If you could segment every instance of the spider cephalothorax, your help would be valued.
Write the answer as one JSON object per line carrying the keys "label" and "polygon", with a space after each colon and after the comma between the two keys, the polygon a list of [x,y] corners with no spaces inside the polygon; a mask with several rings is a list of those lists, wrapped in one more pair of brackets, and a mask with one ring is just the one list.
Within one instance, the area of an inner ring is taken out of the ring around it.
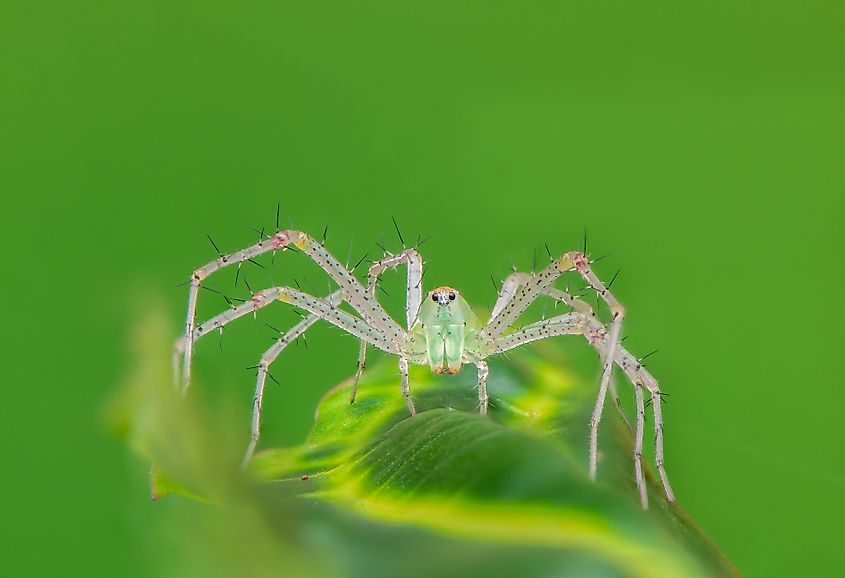
{"label": "spider cephalothorax", "polygon": [[434,373],[456,374],[464,363],[478,362],[478,356],[466,355],[465,348],[467,341],[474,345],[477,338],[477,331],[482,325],[458,291],[450,287],[442,286],[429,293],[429,298],[421,305],[417,319],[411,328],[412,335],[421,335],[425,342],[429,366]]}
{"label": "spider cephalothorax", "polygon": [[[635,475],[643,506],[648,505],[641,461],[645,418],[643,389],[650,391],[654,414],[656,463],[668,500],[675,500],[663,463],[663,437],[660,389],[656,380],[619,342],[624,309],[593,271],[585,252],[571,251],[554,260],[537,273],[514,272],[504,280],[487,323],[482,323],[456,289],[444,286],[429,292],[424,300],[422,287],[423,261],[416,248],[406,248],[398,254],[387,253],[369,267],[366,287],[326,249],[322,244],[299,230],[279,230],[249,247],[217,258],[191,274],[185,335],[177,345],[184,352],[182,374],[183,392],[190,384],[193,343],[206,334],[274,302],[284,302],[307,313],[303,320],[285,333],[260,357],[254,402],[251,440],[243,461],[248,464],[259,438],[261,411],[265,381],[277,356],[318,320],[325,320],[361,340],[358,366],[349,399],[354,402],[368,345],[398,357],[402,392],[410,414],[416,414],[408,378],[409,363],[427,364],[434,373],[456,374],[464,364],[476,365],[479,409],[483,415],[488,411],[487,358],[540,339],[570,334],[583,335],[603,360],[597,402],[590,423],[590,476],[596,476],[598,427],[608,389],[620,407],[610,372],[617,365],[633,385],[637,405],[634,455]],[[274,287],[258,291],[245,302],[197,326],[195,321],[198,292],[204,280],[221,268],[250,261],[261,254],[294,249],[312,259],[339,287],[322,300],[293,287]],[[391,318],[377,300],[375,292],[381,273],[401,265],[407,266],[406,311],[404,327]],[[607,325],[600,321],[587,302],[553,286],[556,280],[565,272],[575,271],[607,304],[612,316]],[[532,302],[539,298],[550,298],[569,307],[570,311],[515,329],[511,328]],[[354,315],[338,307],[345,301],[355,311]]]}

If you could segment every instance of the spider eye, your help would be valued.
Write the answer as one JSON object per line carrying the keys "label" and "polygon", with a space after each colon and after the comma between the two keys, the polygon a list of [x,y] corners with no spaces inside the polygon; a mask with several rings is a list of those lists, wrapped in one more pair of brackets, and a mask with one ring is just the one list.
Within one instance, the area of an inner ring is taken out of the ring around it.
{"label": "spider eye", "polygon": [[454,301],[456,299],[456,295],[455,292],[450,292],[448,296],[448,297],[450,301]]}
{"label": "spider eye", "polygon": [[432,301],[437,302],[439,301],[436,293],[433,293],[431,297]]}

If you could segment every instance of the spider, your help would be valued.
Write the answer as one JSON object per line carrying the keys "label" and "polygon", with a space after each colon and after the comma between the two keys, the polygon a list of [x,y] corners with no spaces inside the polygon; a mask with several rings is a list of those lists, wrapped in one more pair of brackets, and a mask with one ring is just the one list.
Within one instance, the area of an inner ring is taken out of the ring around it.
{"label": "spider", "polygon": [[[457,289],[445,285],[422,294],[423,259],[415,246],[395,254],[385,251],[384,258],[370,264],[366,287],[359,280],[328,251],[323,244],[299,230],[278,230],[272,235],[263,232],[259,242],[242,250],[223,255],[192,272],[191,276],[185,333],[177,344],[175,363],[182,357],[181,389],[184,395],[190,386],[192,357],[195,342],[205,335],[278,300],[304,311],[303,320],[285,333],[260,357],[253,407],[250,440],[242,462],[247,466],[259,441],[262,401],[269,368],[279,354],[321,318],[360,340],[358,362],[349,400],[353,404],[364,367],[368,345],[398,357],[402,395],[411,416],[416,414],[409,382],[409,364],[427,364],[435,374],[456,374],[466,363],[476,366],[479,412],[486,415],[489,401],[487,389],[488,367],[487,358],[538,340],[564,335],[582,335],[599,353],[602,363],[597,399],[589,425],[589,476],[594,480],[596,475],[598,430],[608,389],[625,421],[611,375],[613,366],[618,365],[634,386],[636,407],[634,462],[636,483],[643,509],[648,505],[642,462],[645,409],[643,387],[649,390],[654,410],[656,465],[668,500],[674,503],[674,496],[664,465],[661,393],[657,380],[619,342],[625,309],[592,270],[589,258],[581,251],[569,251],[537,273],[512,272],[503,282],[489,320],[483,324]],[[292,287],[272,287],[255,292],[250,299],[200,324],[196,325],[197,296],[204,280],[224,267],[243,264],[266,252],[299,251],[314,261],[340,288],[322,299]],[[376,298],[377,283],[384,272],[404,264],[407,269],[405,328],[390,317]],[[611,318],[608,326],[600,321],[589,304],[576,296],[552,286],[567,271],[576,271],[610,308]],[[571,311],[514,330],[510,328],[531,303],[544,296],[571,307]],[[339,309],[344,300],[358,315]]]}

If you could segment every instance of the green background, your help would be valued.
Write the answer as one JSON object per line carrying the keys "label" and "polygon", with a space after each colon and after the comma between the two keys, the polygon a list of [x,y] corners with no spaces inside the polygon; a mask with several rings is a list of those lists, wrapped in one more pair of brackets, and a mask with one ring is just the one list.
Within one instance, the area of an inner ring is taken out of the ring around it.
{"label": "green background", "polygon": [[[455,284],[480,309],[491,306],[494,297],[489,275],[503,279],[512,265],[530,269],[533,249],[547,243],[556,254],[579,246],[586,226],[593,254],[613,253],[596,267],[605,278],[623,269],[613,288],[628,309],[627,344],[639,354],[660,348],[648,365],[671,395],[666,412],[667,462],[680,502],[747,576],[838,576],[845,561],[838,539],[845,514],[841,367],[843,209],[845,130],[845,7],[835,2],[774,3],[454,2],[332,3],[89,2],[5,2],[0,7],[0,177],[3,280],[2,523],[0,573],[7,576],[151,576],[151,558],[173,555],[167,538],[152,549],[148,535],[167,503],[150,503],[143,470],[103,427],[103,405],[126,372],[128,329],[157,295],[167,305],[175,337],[182,324],[185,289],[176,287],[192,269],[216,255],[204,237],[208,232],[225,251],[255,242],[253,227],[272,226],[276,202],[282,203],[284,220],[317,236],[329,224],[329,247],[344,260],[351,240],[356,261],[383,233],[396,249],[390,217],[395,215],[407,237],[428,236],[426,285]],[[266,446],[301,440],[320,395],[354,369],[356,344],[329,328],[315,328],[308,347],[289,351],[274,373],[292,387],[270,389],[266,406]],[[213,342],[201,345],[197,360],[197,379],[236,401],[247,424],[253,377],[241,368],[254,364],[272,334],[263,324],[246,322],[226,333],[222,354]],[[316,269],[287,254],[269,271],[244,269],[253,287],[298,280],[322,294],[328,287]],[[402,312],[400,280],[387,280],[392,311]],[[201,317],[226,305],[216,295],[202,294]],[[284,325],[297,319],[285,310],[260,318]],[[216,285],[244,298],[227,271]]]}

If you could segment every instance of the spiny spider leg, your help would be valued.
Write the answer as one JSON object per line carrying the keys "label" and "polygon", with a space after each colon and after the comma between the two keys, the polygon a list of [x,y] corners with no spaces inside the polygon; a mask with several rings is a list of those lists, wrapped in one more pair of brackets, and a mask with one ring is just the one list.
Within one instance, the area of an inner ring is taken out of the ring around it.
{"label": "spiny spider leg", "polygon": [[[495,317],[514,296],[519,286],[530,282],[533,276],[529,273],[519,272],[513,272],[503,282],[496,302],[490,317]],[[572,296],[567,292],[549,286],[543,293],[558,301],[562,302],[576,311],[590,316],[594,315],[592,307],[585,301]],[[634,432],[627,415],[623,409],[618,393],[615,379],[611,373],[609,389],[616,408],[628,430],[633,434]]]}
{"label": "spiny spider leg", "polygon": [[[423,263],[421,255],[413,248],[408,248],[398,254],[388,256],[372,264],[369,269],[368,276],[367,291],[371,298],[375,299],[375,292],[380,275],[388,269],[397,267],[402,264],[406,264],[408,268],[406,290],[406,301],[405,305],[407,328],[410,329],[418,314],[422,299],[422,285]],[[350,403],[354,403],[357,393],[359,381],[366,364],[366,342],[360,341],[358,362],[350,394]]]}
{"label": "spiny spider leg", "polygon": [[220,257],[195,270],[191,276],[186,322],[182,384],[183,392],[186,392],[190,384],[193,341],[198,293],[202,281],[217,271],[233,264],[239,265],[264,253],[295,248],[309,256],[345,291],[345,298],[356,311],[373,327],[390,334],[394,340],[398,341],[404,332],[387,314],[378,302],[366,294],[364,287],[319,243],[302,231],[284,230],[276,233],[247,248]]}
{"label": "spiny spider leg", "polygon": [[531,324],[508,334],[492,340],[493,346],[491,354],[502,353],[537,340],[563,335],[574,334],[583,334],[588,326],[589,318],[577,312],[570,312]]}
{"label": "spiny spider leg", "polygon": [[[656,452],[656,462],[659,474],[669,501],[674,503],[675,499],[664,465],[663,423],[662,417],[661,396],[658,388],[656,392],[652,392],[653,408],[655,424]],[[657,383],[655,380],[652,385],[657,388]]]}
{"label": "spiny spider leg", "polygon": [[511,301],[519,287],[532,281],[533,276],[528,273],[514,271],[503,281],[500,289],[498,289],[498,297],[491,313],[491,319],[499,315],[503,308]]}
{"label": "spiny spider leg", "polygon": [[[639,393],[637,400],[637,426],[634,453],[636,480],[643,507],[647,507],[646,489],[642,471],[642,449],[644,409],[641,389],[644,385],[651,392],[655,408],[655,433],[656,463],[668,500],[673,503],[675,498],[664,467],[662,412],[660,406],[660,390],[656,380],[645,369],[623,346],[617,345],[613,363],[619,366],[634,385],[635,393]],[[607,329],[594,317],[575,312],[572,312],[531,324],[521,329],[494,340],[490,354],[500,353],[540,339],[567,334],[583,334],[590,344],[594,346],[602,357],[606,357],[606,352],[609,341]]]}
{"label": "spiny spider leg", "polygon": [[[465,364],[475,364],[478,372],[479,409],[482,414],[488,410],[486,357],[541,339],[566,334],[582,334],[599,353],[603,365],[597,398],[590,422],[590,476],[595,478],[598,430],[608,389],[612,392],[618,410],[631,428],[620,404],[613,379],[613,367],[618,364],[634,385],[637,408],[634,455],[637,484],[643,506],[648,507],[642,463],[644,428],[644,387],[649,390],[654,408],[657,467],[669,501],[675,501],[664,467],[661,392],[656,381],[631,354],[619,344],[624,309],[594,273],[584,252],[573,251],[562,255],[537,274],[514,273],[503,284],[489,321],[483,325],[465,299],[453,287],[441,286],[422,299],[422,259],[414,249],[406,249],[397,256],[385,251],[385,257],[371,266],[366,288],[322,246],[302,231],[280,231],[245,249],[223,256],[192,272],[185,335],[175,348],[174,367],[178,369],[178,354],[183,352],[182,389],[188,391],[194,342],[202,336],[278,300],[310,313],[260,357],[253,409],[252,437],[243,463],[248,462],[258,442],[264,389],[269,366],[283,350],[320,318],[362,340],[351,402],[363,369],[368,344],[399,357],[402,393],[410,413],[416,414],[409,386],[408,363],[428,364],[433,373],[455,374]],[[247,301],[195,327],[198,292],[204,279],[225,266],[242,263],[264,253],[290,248],[304,253],[328,274],[340,288],[323,301],[291,287],[274,287],[257,292]],[[387,269],[407,264],[406,330],[387,314],[374,295],[380,274]],[[552,286],[563,273],[575,269],[606,302],[613,316],[607,328],[586,302]],[[534,323],[504,335],[539,295],[547,295],[570,306],[574,311]],[[338,308],[346,300],[358,316]]]}
{"label": "spiny spider leg", "polygon": [[404,357],[400,357],[399,362],[399,366],[401,378],[401,391],[407,407],[412,416],[416,415],[416,412],[414,404],[410,394],[409,377],[409,366],[407,358]]}
{"label": "spiny spider leg", "polygon": [[172,352],[172,369],[174,386],[178,388],[180,384],[180,377],[181,371],[180,362],[184,359],[186,338],[183,335],[178,338],[174,344]]}
{"label": "spiny spider leg", "polygon": [[657,381],[637,360],[634,356],[620,346],[618,350],[619,359],[617,363],[635,385],[645,386],[650,391],[654,415],[655,441],[655,459],[657,467],[667,498],[671,503],[676,500],[664,466],[664,450],[663,423],[661,403],[661,391]]}
{"label": "spiny spider leg", "polygon": [[408,270],[406,288],[406,317],[407,329],[412,325],[418,314],[422,299],[422,285],[423,261],[421,255],[413,248],[408,248],[398,254],[389,256],[372,264],[368,271],[368,291],[374,294],[375,286],[381,274],[388,269],[394,268],[406,263]]}
{"label": "spiny spider leg", "polygon": [[[490,317],[496,317],[514,296],[518,287],[532,281],[533,275],[522,272],[512,272],[503,283],[493,310]],[[586,301],[572,296],[568,292],[550,287],[541,292],[563,303],[577,311],[586,315],[595,316],[592,308]],[[622,407],[615,380],[611,374],[609,388],[615,407],[629,431],[633,434],[634,432],[627,415]]]}
{"label": "spiny spider leg", "polygon": [[582,252],[572,251],[553,261],[541,271],[527,279],[525,283],[519,286],[520,279],[515,279],[511,290],[512,294],[501,299],[500,310],[490,320],[481,333],[493,338],[499,337],[528,307],[539,296],[547,292],[561,274],[574,268],[607,303],[612,313],[611,327],[609,333],[612,346],[608,347],[602,361],[603,365],[597,398],[590,424],[590,445],[589,472],[591,479],[595,479],[597,459],[597,442],[598,430],[614,362],[614,357],[619,339],[624,311],[621,305],[592,271],[589,260]]}
{"label": "spiny spider leg", "polygon": [[619,395],[615,375],[611,374],[609,385],[610,394],[618,413],[622,419],[627,429],[632,436],[635,432],[632,427],[628,416],[622,407],[621,401]]}
{"label": "spiny spider leg", "polygon": [[[550,288],[545,293],[552,298],[562,302],[576,311],[595,318],[595,314],[589,304],[585,301],[572,296],[567,292],[554,288]],[[611,372],[609,383],[609,388],[614,405],[627,428],[634,435],[634,430],[625,411],[623,410],[620,399],[618,394],[616,380]]]}
{"label": "spiny spider leg", "polygon": [[535,299],[546,292],[563,272],[571,268],[571,262],[562,257],[553,261],[541,271],[534,275],[520,274],[511,275],[503,286],[494,308],[494,314],[482,330],[482,334],[494,339],[498,337],[513,324]]}
{"label": "spiny spider leg", "polygon": [[204,322],[195,329],[193,336],[195,342],[204,335],[222,327],[234,320],[254,312],[278,300],[309,312],[351,334],[388,353],[399,354],[400,343],[380,329],[374,328],[361,319],[340,309],[332,302],[321,300],[297,289],[289,287],[273,287],[256,292],[251,299]]}
{"label": "spiny spider leg", "polygon": [[[253,412],[251,426],[251,435],[249,444],[242,461],[242,468],[246,467],[251,459],[260,437],[260,424],[265,382],[268,375],[270,366],[284,350],[316,322],[321,317],[311,314],[285,333],[263,354],[257,367],[258,371],[253,402]],[[326,301],[336,306],[343,301],[343,291],[338,290],[326,298]]]}
{"label": "spiny spider leg", "polygon": [[595,479],[597,462],[597,445],[598,429],[608,388],[621,333],[622,321],[625,313],[624,309],[601,280],[595,275],[590,267],[590,262],[584,254],[579,252],[569,252],[568,257],[575,268],[589,284],[606,302],[612,314],[609,336],[609,343],[603,358],[603,366],[598,395],[590,426],[590,460],[589,471],[591,479]]}
{"label": "spiny spider leg", "polygon": [[288,287],[275,287],[256,292],[251,299],[236,307],[217,315],[196,327],[192,336],[195,341],[216,329],[221,329],[231,322],[252,313],[277,301],[288,303],[307,311],[311,314],[283,336],[263,355],[259,364],[254,401],[251,440],[242,463],[247,464],[251,458],[258,441],[260,433],[260,417],[264,388],[270,365],[285,348],[319,319],[323,319],[343,330],[380,349],[395,354],[399,352],[399,343],[394,341],[385,333],[370,326],[362,320],[337,308],[346,295],[342,289],[333,293],[325,300],[321,300],[296,289]]}
{"label": "spiny spider leg", "polygon": [[597,467],[597,443],[598,431],[611,375],[614,364],[614,359],[621,329],[622,314],[621,310],[614,313],[609,334],[609,346],[602,357],[603,366],[600,380],[599,391],[590,424],[590,451],[589,474],[591,479],[595,479]]}
{"label": "spiny spider leg", "polygon": [[634,386],[635,390],[636,408],[636,424],[634,458],[635,475],[640,496],[641,504],[644,509],[648,509],[648,498],[642,468],[642,455],[644,428],[644,414],[645,412],[643,394],[642,390],[643,386],[640,382],[636,382]]}
{"label": "spiny spider leg", "polygon": [[564,272],[575,270],[603,297],[613,312],[622,307],[604,285],[595,275],[590,268],[588,259],[582,252],[572,251],[551,262],[547,267],[535,274],[515,272],[508,276],[503,284],[489,321],[483,330],[483,334],[495,339],[511,326],[536,298],[543,294],[548,295],[565,303],[580,313],[593,314],[592,308],[585,302],[551,286]]}
{"label": "spiny spider leg", "polygon": [[184,337],[184,357],[182,371],[182,387],[183,393],[187,392],[190,382],[196,312],[199,289],[203,280],[215,272],[232,264],[236,263],[239,267],[245,262],[267,252],[285,250],[289,244],[289,237],[286,231],[278,231],[276,234],[244,249],[222,256],[193,271],[190,280],[190,285]]}
{"label": "spiny spider leg", "polygon": [[489,370],[487,362],[483,360],[475,362],[477,369],[477,384],[479,400],[479,410],[482,415],[486,415],[488,408],[488,404],[489,400],[487,392],[487,381]]}
{"label": "spiny spider leg", "polygon": [[[644,407],[641,389],[644,385],[651,394],[654,407],[655,447],[655,461],[668,501],[675,502],[675,497],[664,466],[664,449],[662,409],[659,405],[661,398],[661,391],[655,378],[640,364],[636,358],[621,345],[617,345],[616,349],[615,362],[624,372],[635,388],[635,394],[641,395],[637,399],[637,433],[635,439],[634,459],[636,464],[641,464],[642,458],[642,432],[644,416]],[[584,335],[601,353],[608,347],[607,330],[593,318],[590,323],[590,331]],[[647,507],[647,498],[642,497],[645,493],[645,486],[641,469],[635,466],[643,507]]]}
{"label": "spiny spider leg", "polygon": [[[498,297],[491,314],[491,318],[496,317],[513,298],[520,286],[523,286],[533,281],[534,275],[528,273],[515,271],[509,275],[504,281],[499,292]],[[568,306],[580,313],[587,315],[593,315],[592,307],[587,302],[572,296],[567,292],[550,286],[540,293],[549,296],[558,301],[564,302]]]}

